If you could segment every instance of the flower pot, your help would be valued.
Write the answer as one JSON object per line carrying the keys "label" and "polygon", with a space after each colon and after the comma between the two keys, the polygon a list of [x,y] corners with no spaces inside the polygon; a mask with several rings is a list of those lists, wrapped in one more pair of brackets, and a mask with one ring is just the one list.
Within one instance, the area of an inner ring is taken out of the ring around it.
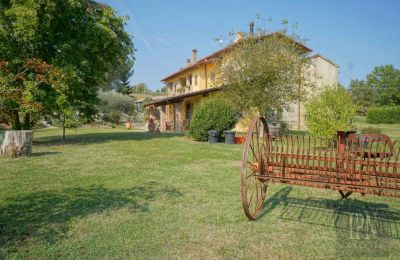
{"label": "flower pot", "polygon": [[128,123],[127,121],[125,127],[126,125],[126,129],[131,129],[132,127],[132,123],[128,121]]}
{"label": "flower pot", "polygon": [[245,141],[245,137],[239,136],[240,137],[235,137],[235,144],[243,144]]}

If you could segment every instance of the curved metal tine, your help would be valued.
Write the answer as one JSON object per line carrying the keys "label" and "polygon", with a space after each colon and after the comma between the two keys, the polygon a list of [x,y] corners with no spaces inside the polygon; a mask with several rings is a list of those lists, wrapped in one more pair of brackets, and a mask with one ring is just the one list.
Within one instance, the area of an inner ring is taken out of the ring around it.
{"label": "curved metal tine", "polygon": [[287,135],[285,135],[286,148],[285,150],[284,159],[285,157],[284,162],[286,165],[285,167],[289,166],[289,155],[288,157],[289,151],[288,153],[289,147],[289,139]]}
{"label": "curved metal tine", "polygon": [[283,144],[282,140],[282,136],[278,136],[277,140],[278,140],[277,154],[277,158],[276,159],[278,164],[280,168],[280,174],[282,171],[282,148]]}
{"label": "curved metal tine", "polygon": [[[387,178],[388,183],[391,179],[391,177],[389,171],[389,163],[391,159],[391,151],[392,153],[389,143],[390,141],[391,143],[390,139],[386,139],[384,143],[383,144],[383,149],[381,158],[383,156],[383,164],[385,174],[387,177]],[[396,179],[394,184],[397,188],[397,182]],[[389,151],[387,151],[387,148],[389,148]]]}
{"label": "curved metal tine", "polygon": [[[359,145],[360,147],[360,156],[358,157],[359,165],[359,170],[361,179],[363,179],[363,174],[364,176],[363,170],[363,166],[364,168],[363,164],[365,161],[365,145]],[[369,180],[369,177],[368,178]]]}
{"label": "curved metal tine", "polygon": [[[374,149],[374,144],[375,140],[373,138],[370,143],[369,141],[368,143],[369,149],[368,156],[368,160],[370,164],[372,164],[373,169],[373,173],[376,177],[377,186],[380,187],[382,186],[382,181],[381,177],[382,177],[377,169],[377,165],[376,158],[377,160],[376,151],[376,146]],[[367,138],[366,139],[367,141]]]}
{"label": "curved metal tine", "polygon": [[294,136],[297,138],[295,138],[296,142],[295,140],[296,144],[296,151],[295,155],[296,159],[296,167],[298,170],[299,166],[299,151],[300,153],[299,148],[299,137],[298,135]]}
{"label": "curved metal tine", "polygon": [[319,144],[318,159],[318,171],[322,170],[321,169],[321,165],[320,167],[321,160],[322,158],[321,159],[322,145],[323,141],[322,138],[319,137],[318,139],[320,140]]}
{"label": "curved metal tine", "polygon": [[290,145],[291,143],[290,152],[290,167],[293,167],[294,165],[294,156],[293,158],[294,151],[293,153],[294,146],[293,135],[290,135]]}
{"label": "curved metal tine", "polygon": [[[400,169],[400,160],[399,162],[400,154],[400,142],[396,141],[394,141],[392,146],[393,148],[393,158],[394,156],[393,165],[393,172],[397,178],[397,171],[399,167]],[[397,148],[397,152],[396,150]]]}
{"label": "curved metal tine", "polygon": [[309,153],[310,155],[310,146],[311,138],[312,137],[308,136],[308,141],[306,153],[306,161],[305,159],[306,163],[305,161],[306,165],[305,163],[305,169],[310,169],[310,165],[308,164],[310,164],[309,157],[310,159]]}
{"label": "curved metal tine", "polygon": [[334,142],[331,138],[329,141],[330,141],[329,154],[329,172],[330,172],[334,169],[333,164],[334,159],[335,161],[335,155],[336,151],[334,151]]}
{"label": "curved metal tine", "polygon": [[316,151],[316,139],[315,137],[311,138],[313,139],[313,143],[312,158],[312,169],[315,170],[315,165],[316,153],[315,155]]}

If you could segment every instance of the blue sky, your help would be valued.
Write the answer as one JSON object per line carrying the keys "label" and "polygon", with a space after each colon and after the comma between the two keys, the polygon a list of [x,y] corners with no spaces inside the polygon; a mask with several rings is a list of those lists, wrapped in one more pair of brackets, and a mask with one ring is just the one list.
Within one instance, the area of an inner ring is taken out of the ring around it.
{"label": "blue sky", "polygon": [[[222,46],[229,42],[228,31],[248,31],[249,22],[253,20],[258,27],[273,31],[280,27],[282,19],[288,19],[290,24],[297,23],[296,33],[303,38],[308,39],[307,44],[315,53],[320,53],[340,65],[339,79],[342,84],[347,86],[351,79],[362,79],[377,65],[391,64],[400,69],[400,0],[384,0],[380,1],[372,0],[285,0],[199,0],[195,1],[189,0],[100,0],[116,9],[120,15],[128,15],[130,19],[125,29],[133,35],[136,52],[135,72],[132,79],[132,84],[143,82],[153,89],[161,88],[162,84],[160,79],[174,72],[185,65],[185,60],[191,56],[191,50],[197,48],[199,57],[207,55],[221,48],[221,44],[213,39],[217,37],[224,39]],[[256,18],[257,14],[266,19],[262,20]],[[268,21],[271,17],[272,22]]]}

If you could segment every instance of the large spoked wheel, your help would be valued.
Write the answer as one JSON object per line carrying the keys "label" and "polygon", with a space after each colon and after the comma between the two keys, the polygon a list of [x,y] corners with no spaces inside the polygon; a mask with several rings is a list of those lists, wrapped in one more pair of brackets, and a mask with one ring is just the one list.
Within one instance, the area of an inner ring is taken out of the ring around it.
{"label": "large spoked wheel", "polygon": [[258,117],[253,120],[248,131],[244,147],[242,165],[241,184],[242,202],[245,214],[250,220],[255,220],[262,211],[266,194],[267,186],[267,182],[259,177],[266,175],[266,155],[268,151],[269,137],[267,125],[265,119],[262,117]]}

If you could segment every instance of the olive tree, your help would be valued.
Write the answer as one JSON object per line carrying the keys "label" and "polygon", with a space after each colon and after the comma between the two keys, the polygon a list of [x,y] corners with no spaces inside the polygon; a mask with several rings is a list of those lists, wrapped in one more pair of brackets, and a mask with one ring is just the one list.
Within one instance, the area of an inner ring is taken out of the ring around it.
{"label": "olive tree", "polygon": [[127,115],[129,116],[134,114],[135,110],[135,104],[134,99],[126,95],[116,92],[106,92],[100,91],[99,94],[100,104],[99,102],[98,109],[102,116],[102,120],[117,124],[120,122],[122,116]]}

